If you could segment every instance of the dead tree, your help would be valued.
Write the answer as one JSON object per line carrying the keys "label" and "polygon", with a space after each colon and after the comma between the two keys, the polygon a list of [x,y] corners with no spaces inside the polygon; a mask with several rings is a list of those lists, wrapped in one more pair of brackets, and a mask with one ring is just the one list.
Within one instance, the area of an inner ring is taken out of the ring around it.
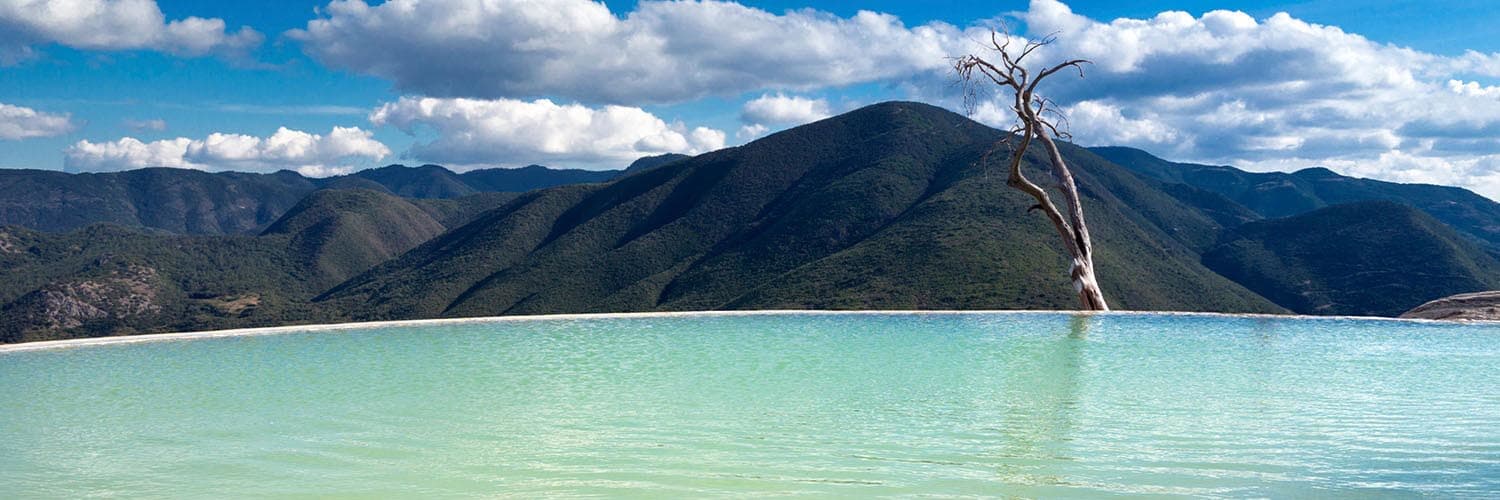
{"label": "dead tree", "polygon": [[[1071,258],[1070,278],[1083,310],[1109,310],[1097,281],[1093,261],[1093,248],[1074,178],[1059,151],[1055,140],[1068,138],[1066,128],[1059,128],[1058,123],[1067,123],[1052,101],[1035,93],[1038,85],[1048,77],[1065,70],[1074,69],[1083,77],[1082,66],[1091,62],[1081,59],[1068,60],[1033,73],[1023,64],[1037,49],[1052,43],[1055,39],[1051,36],[1035,41],[1028,41],[1013,55],[1010,36],[992,32],[990,42],[994,55],[989,59],[971,54],[955,59],[954,67],[965,87],[966,105],[973,109],[981,86],[987,87],[991,82],[1013,97],[1012,109],[1017,116],[1017,125],[987,152],[982,161],[987,162],[990,154],[1002,144],[1010,145],[1009,177],[1006,184],[1029,195],[1037,201],[1028,211],[1039,210],[1051,221],[1061,237],[1065,249]],[[1065,202],[1066,214],[1058,209],[1046,190],[1025,177],[1021,169],[1024,155],[1034,139],[1045,148],[1057,189]]]}

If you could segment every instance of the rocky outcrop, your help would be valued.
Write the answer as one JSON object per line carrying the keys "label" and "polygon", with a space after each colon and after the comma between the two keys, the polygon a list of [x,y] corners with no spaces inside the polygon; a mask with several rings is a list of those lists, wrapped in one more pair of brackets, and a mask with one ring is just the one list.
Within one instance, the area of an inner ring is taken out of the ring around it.
{"label": "rocky outcrop", "polygon": [[33,336],[39,332],[52,336],[67,336],[63,332],[100,320],[123,320],[151,315],[161,311],[160,297],[161,281],[155,268],[137,265],[128,265],[99,276],[55,282],[22,296],[5,307],[6,316],[18,320],[9,326],[7,334],[25,337],[29,340],[42,340]]}
{"label": "rocky outcrop", "polygon": [[1455,295],[1435,300],[1421,305],[1401,315],[1402,318],[1419,319],[1481,321],[1493,321],[1500,320],[1500,291],[1487,291]]}

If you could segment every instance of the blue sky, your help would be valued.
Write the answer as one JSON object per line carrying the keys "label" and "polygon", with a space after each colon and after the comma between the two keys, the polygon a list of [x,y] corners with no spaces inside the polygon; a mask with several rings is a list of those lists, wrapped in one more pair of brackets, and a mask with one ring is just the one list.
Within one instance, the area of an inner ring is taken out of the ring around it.
{"label": "blue sky", "polygon": [[[1064,33],[1055,54],[1080,53],[1097,61],[1087,80],[1061,82],[1054,92],[1072,116],[1081,143],[1135,145],[1171,158],[1286,171],[1321,164],[1348,174],[1411,182],[1457,183],[1494,197],[1500,194],[1500,150],[1492,139],[1500,126],[1500,45],[1491,28],[1500,18],[1500,3],[1479,1],[1307,2],[880,1],[850,2],[748,1],[727,5],[607,3],[609,17],[584,0],[552,0],[550,9],[528,13],[506,7],[453,16],[480,0],[410,0],[404,10],[374,0],[358,9],[321,2],[92,1],[108,14],[40,12],[34,0],[0,0],[0,106],[0,167],[99,171],[155,165],[262,171],[291,168],[319,175],[384,164],[436,162],[464,168],[534,164],[617,169],[639,154],[707,151],[876,101],[909,98],[959,108],[941,59],[971,49],[976,27],[1012,12],[1022,37],[1042,26]],[[159,9],[160,18],[124,25],[128,9]],[[1399,108],[1414,95],[1441,97],[1415,112]],[[169,25],[190,17],[222,21],[224,26],[177,26]],[[1000,126],[1004,115],[980,106],[974,118]],[[1244,12],[1245,17],[1204,14],[1215,9]],[[859,17],[862,9],[894,17]],[[1161,15],[1178,9],[1188,17]]]}

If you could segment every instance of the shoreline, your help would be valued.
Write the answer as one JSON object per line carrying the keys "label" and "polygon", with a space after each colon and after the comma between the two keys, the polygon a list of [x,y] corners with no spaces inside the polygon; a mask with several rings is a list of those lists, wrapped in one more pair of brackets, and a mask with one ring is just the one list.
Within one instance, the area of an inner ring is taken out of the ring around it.
{"label": "shoreline", "polygon": [[590,319],[618,319],[672,317],[797,316],[873,315],[1006,315],[1039,314],[1138,316],[1174,316],[1275,319],[1286,320],[1346,320],[1392,322],[1437,325],[1500,325],[1500,321],[1466,320],[1444,320],[1358,316],[1321,316],[1281,314],[1166,311],[1110,311],[1100,312],[1065,310],[813,310],[776,309],[772,310],[640,312],[608,313],[582,313],[398,320],[298,325],[98,337],[0,344],[0,355],[19,352],[140,343],[178,341],[304,333],[312,333],[393,327],[402,327]]}

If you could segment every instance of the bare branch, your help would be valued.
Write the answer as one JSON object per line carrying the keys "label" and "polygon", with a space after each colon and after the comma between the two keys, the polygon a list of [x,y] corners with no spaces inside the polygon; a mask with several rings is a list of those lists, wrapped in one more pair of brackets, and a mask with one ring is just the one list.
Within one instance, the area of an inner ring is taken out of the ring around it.
{"label": "bare branch", "polygon": [[1026,57],[1039,48],[1049,45],[1055,42],[1058,32],[1052,32],[1041,39],[1036,41],[1029,42],[1020,55],[1016,57],[1015,61],[1018,64]]}
{"label": "bare branch", "polygon": [[[1037,50],[1056,41],[1056,32],[1036,40],[1029,40],[1013,58],[1010,52],[1012,38],[1006,33],[1002,42],[1000,32],[991,31],[990,45],[999,56],[999,65],[972,53],[955,60],[954,69],[968,85],[965,90],[965,106],[972,114],[976,105],[977,93],[973,87],[980,79],[975,72],[996,86],[1009,91],[1013,97],[1012,108],[1020,124],[998,139],[981,157],[981,165],[988,165],[990,156],[1002,145],[1009,146],[1010,153],[1008,185],[1031,196],[1037,202],[1027,208],[1027,212],[1040,211],[1051,222],[1061,238],[1064,248],[1072,259],[1070,274],[1082,308],[1089,310],[1108,310],[1107,305],[1094,274],[1092,247],[1076,183],[1053,138],[1069,139],[1068,121],[1051,99],[1037,95],[1035,91],[1041,81],[1067,68],[1074,68],[1083,77],[1083,65],[1092,63],[1083,59],[1072,59],[1042,70],[1033,76],[1022,63]],[[1021,167],[1032,140],[1040,141],[1045,149],[1051,170],[1066,207],[1066,214],[1054,204],[1048,192],[1027,178]]]}
{"label": "bare branch", "polygon": [[1078,72],[1081,79],[1084,76],[1082,66],[1084,64],[1092,64],[1092,62],[1084,59],[1074,59],[1054,66],[1039,73],[1037,77],[1029,83],[1027,90],[1031,91],[1045,78],[1065,68],[1074,67]]}

